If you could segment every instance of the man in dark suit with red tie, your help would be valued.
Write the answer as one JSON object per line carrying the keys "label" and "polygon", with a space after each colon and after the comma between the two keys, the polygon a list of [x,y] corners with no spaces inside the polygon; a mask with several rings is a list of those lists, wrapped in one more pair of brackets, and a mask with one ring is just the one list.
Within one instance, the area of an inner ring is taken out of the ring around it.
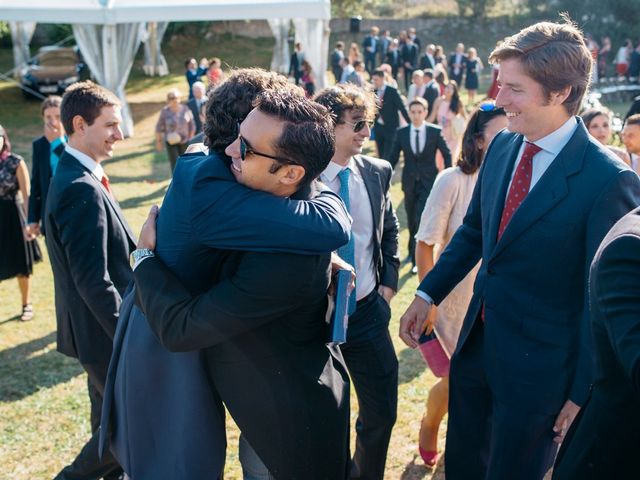
{"label": "man in dark suit with red tie", "polygon": [[589,310],[586,296],[590,263],[599,245],[613,224],[640,203],[640,179],[589,135],[577,113],[590,81],[592,59],[581,32],[568,21],[562,23],[540,22],[507,39],[491,53],[490,60],[500,64],[499,80],[501,87],[496,103],[507,112],[508,128],[497,135],[487,151],[466,217],[431,272],[424,278],[410,307],[401,319],[400,336],[410,347],[416,347],[421,331],[433,328],[429,314],[432,304],[439,304],[459,281],[482,259],[472,297],[451,362],[449,414],[446,448],[447,478],[541,480],[554,462],[557,447],[587,397],[592,379],[592,345]]}
{"label": "man in dark suit with red tie", "polygon": [[378,152],[378,156],[386,160],[390,159],[391,151],[399,124],[399,115],[400,113],[407,122],[411,121],[400,96],[398,90],[385,82],[385,73],[381,70],[375,70],[372,75],[372,82],[377,95],[378,111],[374,124],[374,128],[375,140]]}
{"label": "man in dark suit with red tie", "polygon": [[88,375],[88,387],[91,404],[91,418],[92,436],[73,463],[62,470],[55,479],[61,480],[74,479],[117,478],[123,471],[110,453],[98,458],[98,431],[106,376],[123,293],[132,278],[129,255],[135,248],[135,239],[112,192],[101,162],[112,157],[114,144],[122,139],[120,102],[113,93],[91,82],[82,82],[70,87],[64,95],[61,106],[61,118],[69,139],[66,150],[60,159],[49,189],[45,219],[47,233],[46,240],[54,276],[58,351],[78,360]]}
{"label": "man in dark suit with red tie", "polygon": [[425,205],[439,171],[436,164],[436,153],[440,152],[444,160],[445,169],[452,166],[451,153],[444,138],[440,127],[425,122],[428,110],[427,103],[423,98],[418,97],[409,104],[409,114],[411,118],[411,125],[398,130],[390,158],[392,164],[397,164],[400,152],[404,153],[404,167],[402,173],[402,181],[409,234],[409,255],[416,274],[415,249],[415,237]]}

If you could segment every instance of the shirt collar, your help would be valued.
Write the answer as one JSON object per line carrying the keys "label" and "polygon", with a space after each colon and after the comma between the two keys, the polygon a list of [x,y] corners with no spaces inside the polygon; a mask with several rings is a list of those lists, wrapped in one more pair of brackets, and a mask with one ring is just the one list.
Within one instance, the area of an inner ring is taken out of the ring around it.
{"label": "shirt collar", "polygon": [[556,156],[557,156],[570,140],[574,133],[578,125],[578,123],[575,117],[571,116],[562,126],[546,136],[534,142],[531,142],[546,151]]}
{"label": "shirt collar", "polygon": [[65,148],[67,152],[74,157],[86,168],[87,168],[100,182],[104,174],[104,169],[100,164],[84,153],[74,148],[67,144]]}
{"label": "shirt collar", "polygon": [[352,174],[358,175],[358,171],[355,162],[354,157],[351,157],[346,167],[332,161],[330,161],[328,165],[320,176],[327,184],[333,182],[341,171],[346,168],[350,169]]}
{"label": "shirt collar", "polygon": [[412,124],[410,125],[412,133],[413,131],[414,133],[417,129],[418,130],[421,132],[425,130],[426,130],[426,123],[423,122],[423,124],[417,128]]}

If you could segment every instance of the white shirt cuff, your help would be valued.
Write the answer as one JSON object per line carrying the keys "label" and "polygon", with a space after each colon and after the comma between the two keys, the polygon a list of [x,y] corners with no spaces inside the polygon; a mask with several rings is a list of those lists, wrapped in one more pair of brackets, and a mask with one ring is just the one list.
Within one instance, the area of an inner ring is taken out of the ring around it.
{"label": "white shirt cuff", "polygon": [[426,293],[420,290],[416,290],[416,294],[414,294],[424,300],[431,305],[434,303],[432,298]]}

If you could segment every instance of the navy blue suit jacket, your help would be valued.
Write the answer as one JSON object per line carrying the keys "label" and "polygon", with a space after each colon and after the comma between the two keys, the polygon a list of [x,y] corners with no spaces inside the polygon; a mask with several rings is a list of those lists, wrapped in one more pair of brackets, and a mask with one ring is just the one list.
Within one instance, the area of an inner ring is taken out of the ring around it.
{"label": "navy blue suit jacket", "polygon": [[637,469],[637,446],[640,441],[640,285],[638,278],[640,271],[640,209],[636,209],[621,219],[605,238],[594,258],[591,268],[589,292],[595,353],[595,373],[594,384],[589,400],[573,423],[563,443],[554,468],[553,478],[559,480],[594,480],[604,478],[622,479],[635,477]]}
{"label": "navy blue suit jacket", "polygon": [[54,277],[57,330],[57,348],[59,352],[78,359],[83,364],[107,365],[112,351],[112,342],[117,326],[122,297],[133,276],[129,262],[129,254],[135,247],[135,238],[126,221],[117,201],[106,191],[97,178],[74,157],[65,151],[60,159],[56,173],[50,184],[44,221],[47,231],[46,242]]}
{"label": "navy blue suit jacket", "polygon": [[[173,353],[165,349],[155,337],[141,311],[134,303],[134,290],[126,295],[114,343],[114,349],[107,379],[102,417],[101,450],[105,447],[109,429],[114,454],[127,474],[135,479],[177,478],[204,479],[214,478],[222,471],[225,455],[224,415],[220,401],[206,374],[201,351]],[[249,189],[237,183],[229,170],[227,160],[216,155],[184,155],[178,163],[158,219],[156,253],[193,295],[206,291],[219,280],[224,262],[232,249],[268,252],[283,251],[307,254],[334,250],[348,240],[350,222],[344,206],[338,196],[326,190],[312,201],[294,201]]]}
{"label": "navy blue suit jacket", "polygon": [[571,139],[530,192],[512,218],[501,239],[497,242],[497,233],[512,171],[523,137],[506,131],[499,133],[491,145],[482,166],[470,206],[463,223],[433,269],[419,287],[438,304],[478,261],[483,260],[474,285],[474,293],[461,330],[456,352],[464,348],[466,340],[484,305],[485,319],[485,372],[491,389],[497,400],[524,410],[556,415],[567,398],[582,406],[587,396],[592,377],[592,353],[587,292],[589,266],[598,246],[613,224],[640,203],[640,181],[636,175],[588,135],[583,123],[578,119],[579,124]]}

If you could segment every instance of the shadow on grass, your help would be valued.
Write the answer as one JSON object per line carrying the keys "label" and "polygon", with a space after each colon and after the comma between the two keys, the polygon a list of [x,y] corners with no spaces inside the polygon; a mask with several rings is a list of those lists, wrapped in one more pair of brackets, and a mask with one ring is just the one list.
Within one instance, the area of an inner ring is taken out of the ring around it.
{"label": "shadow on grass", "polygon": [[[403,275],[399,277],[398,284],[398,291],[400,291],[408,280],[413,279],[417,281],[417,275],[412,273],[411,268],[408,268]],[[401,259],[402,262],[405,259]],[[416,283],[416,288],[418,284]]]}
{"label": "shadow on grass", "polygon": [[426,368],[426,364],[418,349],[405,348],[399,352],[399,384],[409,383],[416,378],[421,375]]}
{"label": "shadow on grass", "polygon": [[17,314],[12,317],[10,317],[4,320],[0,321],[0,325],[2,325],[8,323],[12,321],[16,321],[21,318],[21,314]]}
{"label": "shadow on grass", "polygon": [[155,153],[155,149],[151,147],[147,148],[149,149],[143,150],[136,150],[126,154],[122,155],[118,155],[108,160],[104,160],[103,165],[105,166],[118,163],[143,156],[144,155],[151,154]]}
{"label": "shadow on grass", "polygon": [[444,456],[440,454],[440,457],[435,468],[426,467],[418,455],[414,455],[413,459],[410,463],[406,465],[404,470],[400,477],[400,480],[419,480],[423,479],[438,480],[445,480],[444,469]]}
{"label": "shadow on grass", "polygon": [[[20,400],[33,394],[44,388],[49,388],[61,383],[64,383],[77,376],[82,374],[83,370],[78,362],[57,352],[51,344],[55,343],[56,335],[54,331],[46,336],[26,342],[0,352],[0,402],[11,402]],[[45,349],[51,345],[50,349]]]}
{"label": "shadow on grass", "polygon": [[149,202],[161,203],[159,200],[163,199],[165,195],[169,185],[164,185],[155,191],[149,194],[130,198],[119,203],[122,209],[126,209],[135,208],[141,205],[145,204]]}

